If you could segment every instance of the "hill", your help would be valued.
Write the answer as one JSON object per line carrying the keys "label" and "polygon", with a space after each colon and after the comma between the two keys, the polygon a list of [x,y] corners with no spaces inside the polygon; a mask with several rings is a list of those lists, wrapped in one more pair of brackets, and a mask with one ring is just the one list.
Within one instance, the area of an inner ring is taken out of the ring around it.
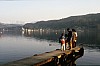
{"label": "hill", "polygon": [[4,30],[7,31],[5,30],[10,30],[11,32],[11,30],[15,31],[22,30],[22,25],[16,24],[8,24],[0,23],[0,31]]}
{"label": "hill", "polygon": [[69,27],[70,28],[75,28],[88,29],[86,28],[91,29],[91,28],[94,29],[92,28],[96,29],[100,29],[100,13],[96,13],[98,14],[91,14],[76,16],[70,16],[70,17],[57,20],[41,21],[34,23],[28,23],[23,26],[25,28],[38,29],[42,28],[43,29],[64,29]]}

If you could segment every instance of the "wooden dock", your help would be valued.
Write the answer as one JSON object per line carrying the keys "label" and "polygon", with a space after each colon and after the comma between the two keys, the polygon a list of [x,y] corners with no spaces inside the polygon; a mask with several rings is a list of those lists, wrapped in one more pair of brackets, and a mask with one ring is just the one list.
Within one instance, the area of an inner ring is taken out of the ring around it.
{"label": "wooden dock", "polygon": [[15,61],[7,63],[8,64],[4,64],[1,66],[64,66],[66,63],[66,66],[69,64],[73,64],[75,60],[82,56],[83,56],[84,52],[84,51],[83,47],[80,47],[78,46],[70,50],[60,51],[62,50],[56,50],[49,52],[48,52],[41,54],[36,54],[30,57],[29,57]]}

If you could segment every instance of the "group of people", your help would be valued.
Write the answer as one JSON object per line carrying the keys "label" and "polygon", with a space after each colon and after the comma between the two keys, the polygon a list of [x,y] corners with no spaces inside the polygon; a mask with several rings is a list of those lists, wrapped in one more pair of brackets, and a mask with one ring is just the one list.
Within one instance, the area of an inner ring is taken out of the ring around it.
{"label": "group of people", "polygon": [[68,33],[66,34],[62,33],[59,39],[59,43],[61,43],[61,50],[63,51],[67,49],[71,49],[75,47],[76,47],[77,35],[78,37],[76,30],[74,29],[67,28]]}

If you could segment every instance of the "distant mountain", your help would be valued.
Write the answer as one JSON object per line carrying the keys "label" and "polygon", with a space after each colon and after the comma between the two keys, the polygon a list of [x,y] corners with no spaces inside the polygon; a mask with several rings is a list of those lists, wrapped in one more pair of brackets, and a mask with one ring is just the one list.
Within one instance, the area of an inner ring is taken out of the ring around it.
{"label": "distant mountain", "polygon": [[70,17],[57,20],[41,21],[34,23],[28,23],[23,26],[25,28],[38,29],[42,28],[43,29],[58,29],[69,28],[67,27],[71,28],[75,28],[88,29],[86,28],[91,29],[92,28],[96,29],[100,29],[100,13],[96,13],[98,14],[91,14],[76,16],[70,16]]}
{"label": "distant mountain", "polygon": [[22,29],[22,25],[18,24],[8,24],[0,23],[0,30],[21,30]]}
{"label": "distant mountain", "polygon": [[0,23],[0,28],[4,27],[6,25],[4,23]]}

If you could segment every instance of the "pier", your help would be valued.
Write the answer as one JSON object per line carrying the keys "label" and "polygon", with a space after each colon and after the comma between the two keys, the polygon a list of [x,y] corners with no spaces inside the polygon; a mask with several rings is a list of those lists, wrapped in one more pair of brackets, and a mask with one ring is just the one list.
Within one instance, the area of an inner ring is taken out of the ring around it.
{"label": "pier", "polygon": [[1,66],[73,66],[74,63],[75,65],[75,60],[78,59],[78,58],[83,56],[84,52],[84,48],[80,46],[76,46],[78,47],[73,48],[70,50],[61,51],[60,49],[55,50],[53,51],[47,52],[40,54],[36,54],[30,57],[29,57],[15,61],[4,64]]}

